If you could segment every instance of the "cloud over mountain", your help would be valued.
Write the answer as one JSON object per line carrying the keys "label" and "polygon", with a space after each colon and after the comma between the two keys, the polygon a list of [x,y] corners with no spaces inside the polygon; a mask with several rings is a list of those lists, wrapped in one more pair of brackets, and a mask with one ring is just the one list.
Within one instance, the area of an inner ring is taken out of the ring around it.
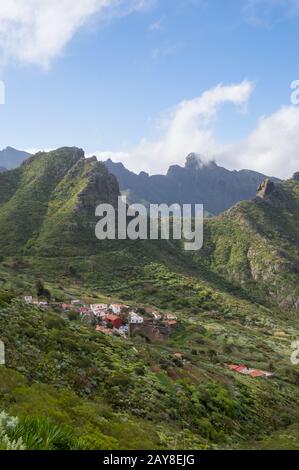
{"label": "cloud over mountain", "polygon": [[172,163],[183,164],[186,154],[193,152],[200,153],[207,160],[216,159],[218,163],[231,169],[249,168],[263,173],[285,178],[289,177],[298,169],[299,159],[299,107],[293,106],[283,106],[271,115],[261,117],[252,131],[243,140],[224,143],[218,140],[213,127],[222,105],[227,103],[232,104],[244,110],[254,90],[253,82],[246,80],[240,83],[228,85],[220,84],[193,99],[183,101],[173,108],[165,113],[159,124],[159,136],[151,140],[143,138],[138,145],[129,152],[97,152],[98,157],[104,160],[110,158],[116,161],[121,160],[126,166],[135,171],[145,170],[151,173],[165,172]]}

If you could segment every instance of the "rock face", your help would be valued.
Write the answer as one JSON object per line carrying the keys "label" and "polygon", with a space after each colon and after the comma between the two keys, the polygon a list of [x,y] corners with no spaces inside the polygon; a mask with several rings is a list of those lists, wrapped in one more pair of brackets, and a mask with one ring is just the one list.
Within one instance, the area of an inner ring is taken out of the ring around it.
{"label": "rock face", "polygon": [[88,181],[87,185],[79,195],[78,209],[79,211],[83,209],[89,214],[93,216],[95,211],[95,207],[100,203],[109,203],[116,207],[118,202],[119,188],[116,178],[111,174],[109,173],[107,169],[102,163],[98,162],[96,156],[91,159],[89,159],[92,164],[91,168],[87,175]]}
{"label": "rock face", "polygon": [[267,197],[275,191],[275,186],[273,182],[269,179],[267,178],[259,185],[257,193],[257,196],[263,198]]}
{"label": "rock face", "polygon": [[261,199],[275,207],[289,207],[289,202],[284,191],[283,191],[280,183],[275,183],[268,178],[262,182],[258,188],[256,197]]}
{"label": "rock face", "polygon": [[192,153],[187,156],[185,166],[174,165],[170,167],[166,175],[156,175],[150,176],[143,171],[138,175],[126,169],[121,163],[117,163],[107,160],[105,164],[109,171],[117,177],[121,190],[128,195],[130,202],[143,202],[158,204],[164,203],[169,204],[177,203],[182,204],[191,204],[202,203],[206,212],[213,214],[218,214],[231,207],[236,203],[242,200],[251,199],[255,196],[258,185],[265,179],[265,175],[248,170],[230,171],[219,166],[213,161],[207,163],[200,155]]}
{"label": "rock face", "polygon": [[137,334],[145,338],[148,342],[152,344],[162,342],[168,339],[172,332],[171,328],[164,325],[157,325],[146,322],[140,324],[130,324],[130,336],[133,336]]}
{"label": "rock face", "polygon": [[299,181],[299,171],[297,172],[295,172],[292,179],[297,180],[295,181]]}

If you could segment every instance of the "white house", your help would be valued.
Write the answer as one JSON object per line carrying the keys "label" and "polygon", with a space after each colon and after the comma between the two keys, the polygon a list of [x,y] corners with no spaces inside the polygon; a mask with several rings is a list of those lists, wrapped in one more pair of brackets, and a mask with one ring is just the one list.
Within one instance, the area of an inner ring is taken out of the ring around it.
{"label": "white house", "polygon": [[32,303],[33,299],[33,297],[31,296],[25,296],[24,299],[25,302],[28,303]]}
{"label": "white house", "polygon": [[106,310],[108,309],[108,305],[106,304],[101,303],[99,304],[91,304],[90,307],[92,311],[95,310]]}
{"label": "white house", "polygon": [[120,304],[111,304],[110,307],[111,309],[115,315],[119,315],[120,314],[122,309],[124,306]]}
{"label": "white house", "polygon": [[177,320],[177,316],[176,316],[173,314],[167,314],[163,317],[167,320]]}
{"label": "white house", "polygon": [[132,324],[142,324],[144,320],[143,321],[143,317],[140,316],[134,312],[130,312],[129,317],[129,322]]}
{"label": "white house", "polygon": [[159,312],[156,311],[152,311],[151,313],[155,320],[161,320],[162,316]]}

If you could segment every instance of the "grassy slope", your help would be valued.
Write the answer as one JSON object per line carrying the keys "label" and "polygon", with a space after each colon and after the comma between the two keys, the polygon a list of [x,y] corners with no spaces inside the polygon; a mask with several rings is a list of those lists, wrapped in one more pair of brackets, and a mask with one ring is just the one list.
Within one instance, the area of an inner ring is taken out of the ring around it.
{"label": "grassy slope", "polygon": [[253,201],[242,202],[232,209],[217,218],[208,221],[206,228],[204,249],[196,257],[196,262],[207,267],[225,279],[253,294],[256,300],[271,305],[277,304],[284,309],[291,310],[299,307],[298,273],[299,269],[299,181],[289,180],[282,185],[280,189],[283,199],[283,204],[257,198]]}
{"label": "grassy slope", "polygon": [[[0,328],[7,347],[7,368],[0,368],[4,383],[13,383],[0,394],[2,406],[15,414],[38,414],[50,416],[54,421],[71,425],[94,448],[169,448],[180,445],[184,447],[239,447],[250,441],[252,447],[259,446],[258,438],[267,440],[270,433],[277,432],[273,438],[282,447],[291,443],[280,436],[298,420],[298,370],[290,364],[291,342],[298,337],[298,322],[289,307],[278,308],[275,300],[294,295],[298,278],[285,261],[291,259],[296,263],[298,258],[297,206],[298,184],[293,181],[284,184],[291,205],[288,209],[273,210],[265,201],[243,203],[217,219],[208,222],[204,249],[199,258],[184,254],[178,244],[149,242],[98,242],[91,237],[85,223],[93,220],[88,210],[77,210],[81,195],[89,186],[94,173],[94,163],[90,161],[79,166],[77,157],[67,163],[64,151],[51,153],[47,164],[41,156],[21,170],[7,173],[12,182],[10,192],[0,191],[0,245],[3,257],[0,263],[0,286],[2,290],[13,289],[19,294],[34,293],[36,279],[42,276],[54,297],[63,299],[74,296],[92,300],[123,300],[138,305],[151,305],[177,314],[181,322],[179,330],[169,341],[159,345],[147,345],[138,337],[132,343],[100,336],[88,328],[61,318],[54,312],[46,313],[15,303],[0,306]],[[250,366],[275,370],[275,378],[267,381],[236,375],[223,367],[226,362],[246,363]],[[104,185],[107,177],[98,166],[99,186]],[[184,352],[185,362],[174,360],[173,352]],[[114,185],[104,188],[104,194],[115,197]],[[126,443],[120,435],[129,430],[131,437]],[[269,301],[264,295],[273,290],[273,301]],[[19,394],[19,380],[23,383],[25,392]],[[22,200],[27,212],[19,214]],[[95,205],[94,194],[91,190],[91,206]],[[72,232],[69,224],[75,221],[77,225]],[[284,335],[276,336],[277,331],[283,331]]]}

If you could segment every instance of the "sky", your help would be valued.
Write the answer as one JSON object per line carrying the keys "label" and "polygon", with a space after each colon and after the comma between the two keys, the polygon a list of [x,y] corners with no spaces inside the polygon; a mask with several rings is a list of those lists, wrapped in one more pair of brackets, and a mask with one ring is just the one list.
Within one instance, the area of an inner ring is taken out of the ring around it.
{"label": "sky", "polygon": [[66,146],[77,146],[84,149],[87,156],[95,154],[101,159],[112,158],[136,172],[165,173],[171,164],[183,165],[189,152],[199,153],[204,161],[215,160],[221,165],[231,169],[247,168],[283,178],[289,178],[299,167],[299,0],[0,0],[0,104],[5,93],[5,103],[0,105],[0,149],[9,146],[34,152]]}

